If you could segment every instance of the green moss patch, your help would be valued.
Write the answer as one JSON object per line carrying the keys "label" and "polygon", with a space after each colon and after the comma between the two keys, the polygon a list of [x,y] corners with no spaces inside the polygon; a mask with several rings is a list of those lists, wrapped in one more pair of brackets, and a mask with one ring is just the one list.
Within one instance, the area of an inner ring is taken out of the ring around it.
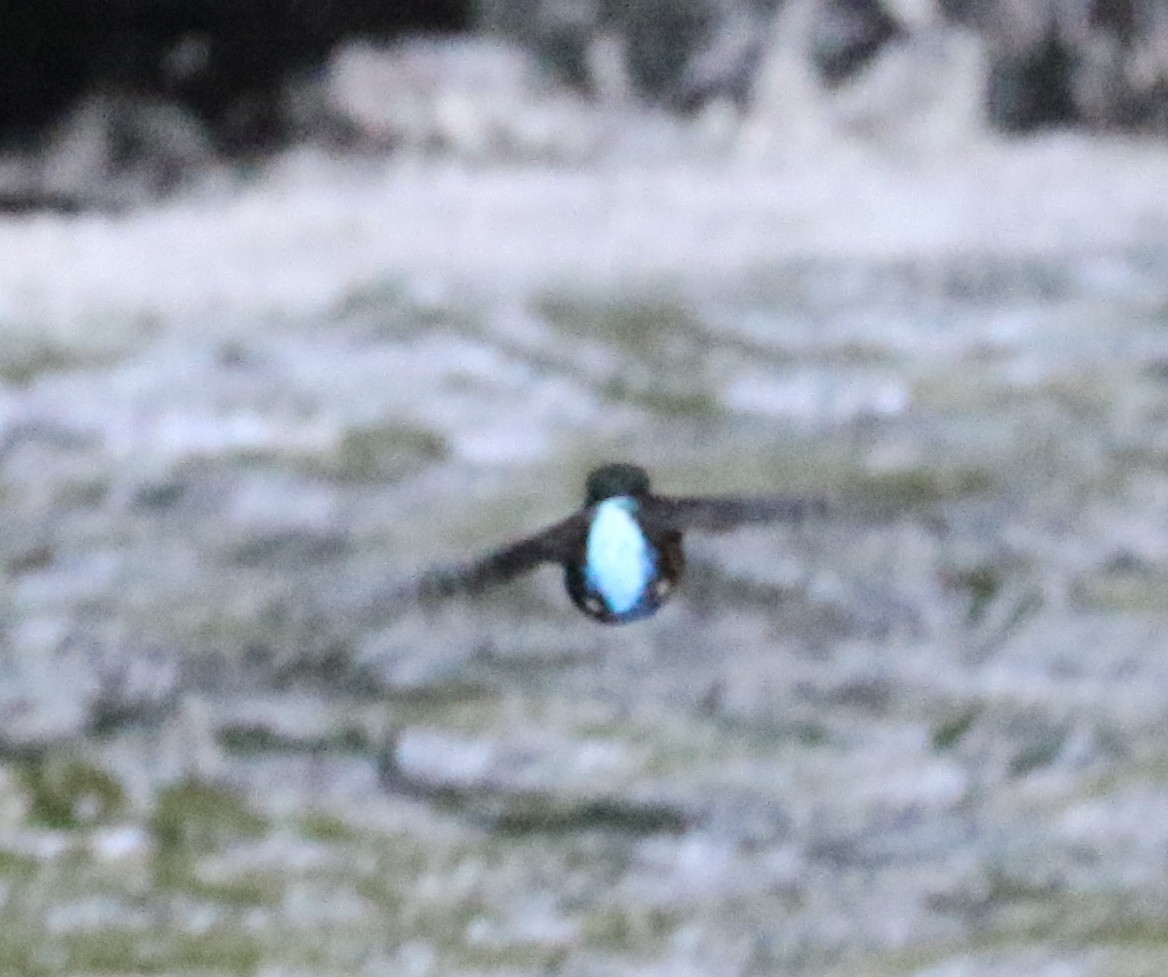
{"label": "green moss patch", "polygon": [[385,423],[351,430],[345,434],[334,457],[328,465],[331,474],[340,479],[348,481],[371,481],[390,483],[398,481],[431,464],[442,461],[449,456],[449,445],[443,436],[427,428],[401,423]]}
{"label": "green moss patch", "polygon": [[150,827],[157,843],[160,856],[179,855],[209,851],[225,844],[259,836],[266,830],[266,821],[235,791],[215,785],[188,779],[163,789],[158,796]]}
{"label": "green moss patch", "polygon": [[34,823],[57,829],[72,829],[88,827],[108,822],[122,814],[126,807],[126,797],[120,782],[103,768],[74,755],[50,752],[42,756],[26,761],[18,767],[19,782],[29,796],[29,819]]}

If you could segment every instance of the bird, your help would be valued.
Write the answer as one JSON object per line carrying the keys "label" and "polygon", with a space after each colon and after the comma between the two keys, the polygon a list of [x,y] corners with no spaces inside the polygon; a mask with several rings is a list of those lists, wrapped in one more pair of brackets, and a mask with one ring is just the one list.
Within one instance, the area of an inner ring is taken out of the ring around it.
{"label": "bird", "polygon": [[731,497],[671,497],[652,493],[645,468],[622,462],[601,465],[587,474],[583,507],[562,521],[465,564],[427,571],[418,579],[413,593],[425,603],[459,594],[476,594],[548,563],[562,565],[567,593],[575,606],[601,624],[618,625],[650,618],[673,596],[684,574],[683,534],[687,531],[725,532],[743,525],[779,521],[798,521],[827,511],[823,499],[790,496]]}

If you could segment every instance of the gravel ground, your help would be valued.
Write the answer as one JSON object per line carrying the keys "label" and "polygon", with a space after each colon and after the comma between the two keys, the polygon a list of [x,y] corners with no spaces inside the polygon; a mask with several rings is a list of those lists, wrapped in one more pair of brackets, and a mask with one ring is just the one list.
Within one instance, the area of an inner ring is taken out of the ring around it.
{"label": "gravel ground", "polygon": [[[3,603],[0,702],[0,973],[24,974],[728,975],[1150,977],[1168,970],[1168,657],[1165,652],[1168,371],[1168,148],[1063,135],[1012,145],[975,136],[919,158],[840,136],[775,154],[577,162],[337,159],[301,149],[252,174],[124,215],[8,218],[0,227],[0,387]],[[473,601],[395,611],[378,598],[412,573],[541,526],[577,505],[586,469],[614,457],[646,463],[664,492],[821,491],[836,500],[831,518],[692,541],[683,594],[648,623],[601,629],[575,612],[551,569]]]}

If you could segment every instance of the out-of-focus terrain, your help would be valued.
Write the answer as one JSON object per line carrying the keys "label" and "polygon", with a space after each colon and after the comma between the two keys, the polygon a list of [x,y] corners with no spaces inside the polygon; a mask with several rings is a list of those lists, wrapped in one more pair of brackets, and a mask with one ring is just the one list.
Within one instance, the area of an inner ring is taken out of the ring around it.
{"label": "out-of-focus terrain", "polygon": [[[0,614],[0,974],[731,975],[1153,977],[1168,968],[1168,703],[1165,424],[1168,419],[1168,146],[1151,136],[1061,129],[1009,140],[984,123],[987,46],[973,34],[924,32],[880,54],[844,85],[828,88],[778,34],[748,105],[717,98],[687,114],[616,93],[586,96],[533,69],[529,52],[497,38],[349,45],[335,54],[317,92],[359,137],[348,147],[308,138],[248,164],[215,155],[147,204],[142,174],[122,169],[93,209],[33,211],[0,221]],[[683,591],[651,622],[609,630],[577,614],[552,569],[477,599],[401,611],[379,599],[413,574],[538,528],[578,505],[584,472],[607,458],[641,461],[668,493],[795,491],[830,495],[830,518],[691,541]],[[100,113],[55,160],[79,167],[107,129]]]}

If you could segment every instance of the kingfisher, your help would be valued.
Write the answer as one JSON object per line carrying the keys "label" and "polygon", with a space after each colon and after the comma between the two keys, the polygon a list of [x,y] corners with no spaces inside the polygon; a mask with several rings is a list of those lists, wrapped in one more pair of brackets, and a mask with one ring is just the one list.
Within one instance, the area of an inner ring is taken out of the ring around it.
{"label": "kingfisher", "polygon": [[577,608],[594,620],[606,624],[623,624],[652,617],[673,595],[684,573],[683,533],[688,530],[719,532],[750,524],[777,521],[798,521],[827,510],[822,499],[787,496],[735,497],[672,497],[653,494],[646,470],[630,463],[611,463],[592,470],[586,478],[584,507],[569,517],[533,535],[493,551],[465,565],[429,571],[419,579],[414,593],[423,600],[446,597],[459,593],[473,594],[528,572],[545,562],[562,565],[567,593]]}

